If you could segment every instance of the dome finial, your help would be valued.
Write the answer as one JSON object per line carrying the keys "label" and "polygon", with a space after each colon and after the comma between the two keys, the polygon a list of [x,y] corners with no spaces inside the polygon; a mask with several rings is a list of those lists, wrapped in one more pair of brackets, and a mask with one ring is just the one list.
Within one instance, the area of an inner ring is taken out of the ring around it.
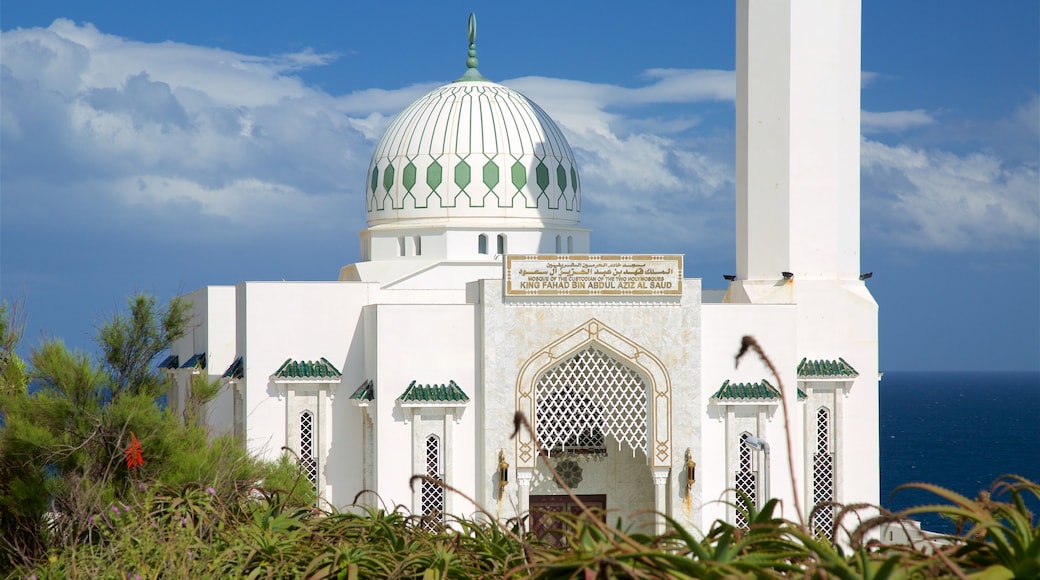
{"label": "dome finial", "polygon": [[469,41],[468,56],[466,63],[467,69],[463,76],[453,82],[478,81],[488,81],[480,73],[477,69],[478,64],[478,60],[476,56],[476,46],[475,42],[476,36],[476,20],[475,13],[470,13],[468,20],[468,37]]}
{"label": "dome finial", "polygon": [[475,41],[476,37],[476,22],[475,13],[470,13],[468,20],[469,57],[467,60],[467,68],[476,68],[477,66]]}

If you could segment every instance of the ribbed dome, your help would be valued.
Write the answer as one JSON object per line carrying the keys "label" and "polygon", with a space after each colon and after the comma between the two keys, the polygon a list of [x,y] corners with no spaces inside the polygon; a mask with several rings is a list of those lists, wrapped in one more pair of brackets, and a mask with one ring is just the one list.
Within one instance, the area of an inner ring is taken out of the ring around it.
{"label": "ribbed dome", "polygon": [[466,78],[428,92],[395,117],[376,147],[368,172],[367,195],[367,222],[371,226],[420,220],[438,224],[450,219],[456,225],[474,224],[491,219],[512,218],[573,226],[579,223],[580,184],[573,153],[558,126],[541,108],[520,93],[494,83]]}

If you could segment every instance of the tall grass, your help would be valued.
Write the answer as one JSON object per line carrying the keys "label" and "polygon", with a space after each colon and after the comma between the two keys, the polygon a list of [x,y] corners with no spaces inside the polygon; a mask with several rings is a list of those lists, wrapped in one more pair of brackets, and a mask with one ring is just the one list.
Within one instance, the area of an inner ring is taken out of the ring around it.
{"label": "tall grass", "polygon": [[1023,496],[1040,497],[1040,485],[1009,475],[974,500],[926,483],[911,486],[934,493],[938,502],[863,522],[852,537],[866,538],[881,525],[926,512],[941,514],[960,523],[959,533],[928,540],[926,545],[887,545],[875,540],[841,546],[806,530],[801,524],[777,517],[775,498],[758,510],[748,501],[740,504],[750,524],[745,530],[718,520],[700,537],[669,520],[668,532],[657,536],[630,532],[604,522],[601,513],[560,515],[563,546],[541,541],[516,521],[501,523],[482,518],[449,518],[436,530],[398,505],[395,509],[362,507],[330,512],[290,505],[287,494],[249,491],[227,498],[196,486],[146,487],[136,493],[131,503],[113,505],[93,516],[89,535],[74,545],[56,547],[36,564],[9,571],[11,578],[199,578],[222,577],[265,578],[646,578],[1040,578],[1040,529]]}

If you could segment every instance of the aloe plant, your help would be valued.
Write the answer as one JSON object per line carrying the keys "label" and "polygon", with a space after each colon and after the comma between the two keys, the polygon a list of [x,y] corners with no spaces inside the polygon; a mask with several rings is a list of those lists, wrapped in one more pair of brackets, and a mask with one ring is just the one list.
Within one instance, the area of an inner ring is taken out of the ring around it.
{"label": "aloe plant", "polygon": [[[948,560],[948,565],[953,571],[970,570],[975,575],[986,578],[1040,578],[1040,526],[1026,503],[1026,498],[1031,496],[1034,502],[1040,502],[1040,485],[1019,476],[1005,475],[998,479],[989,490],[983,492],[974,500],[940,486],[924,483],[909,483],[896,490],[911,488],[927,491],[950,503],[923,505],[905,510],[900,514],[906,517],[923,513],[935,513],[957,521],[958,531],[943,537],[952,544],[952,548],[937,548],[938,555]],[[1001,496],[1007,496],[1007,501],[997,501]]]}

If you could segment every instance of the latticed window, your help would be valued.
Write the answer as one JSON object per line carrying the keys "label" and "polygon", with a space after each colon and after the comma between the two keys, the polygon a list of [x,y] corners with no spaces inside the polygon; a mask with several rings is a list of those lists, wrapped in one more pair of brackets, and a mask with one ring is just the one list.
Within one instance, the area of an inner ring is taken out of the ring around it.
{"label": "latticed window", "polygon": [[831,449],[831,425],[829,408],[822,407],[817,410],[816,423],[816,448],[813,458],[813,502],[816,506],[812,520],[812,525],[816,532],[829,537],[832,531],[834,520],[834,505],[819,506],[823,503],[834,502],[834,455]]}
{"label": "latticed window", "polygon": [[[425,522],[428,527],[434,528],[442,521],[445,504],[444,488],[436,482],[423,480],[421,487],[421,510]],[[438,437],[431,435],[426,440],[426,474],[429,478],[439,481],[443,478],[441,471],[441,445]]]}
{"label": "latticed window", "polygon": [[750,503],[757,506],[757,473],[753,470],[752,449],[746,445],[746,441],[750,434],[745,432],[740,435],[739,448],[738,470],[735,475],[735,488],[737,492],[737,498],[736,527],[749,528],[749,522],[743,510],[745,500],[741,497],[741,493],[749,499]]}
{"label": "latticed window", "polygon": [[299,458],[302,466],[309,480],[313,485],[317,485],[318,479],[318,466],[315,439],[315,432],[316,428],[314,416],[310,411],[305,411],[300,414],[300,430],[299,434],[300,440]]}
{"label": "latticed window", "polygon": [[605,437],[611,435],[620,445],[627,444],[632,450],[646,453],[648,425],[646,384],[638,373],[591,345],[548,371],[538,380],[536,394],[536,431],[542,450],[549,454],[562,453],[606,454]]}

